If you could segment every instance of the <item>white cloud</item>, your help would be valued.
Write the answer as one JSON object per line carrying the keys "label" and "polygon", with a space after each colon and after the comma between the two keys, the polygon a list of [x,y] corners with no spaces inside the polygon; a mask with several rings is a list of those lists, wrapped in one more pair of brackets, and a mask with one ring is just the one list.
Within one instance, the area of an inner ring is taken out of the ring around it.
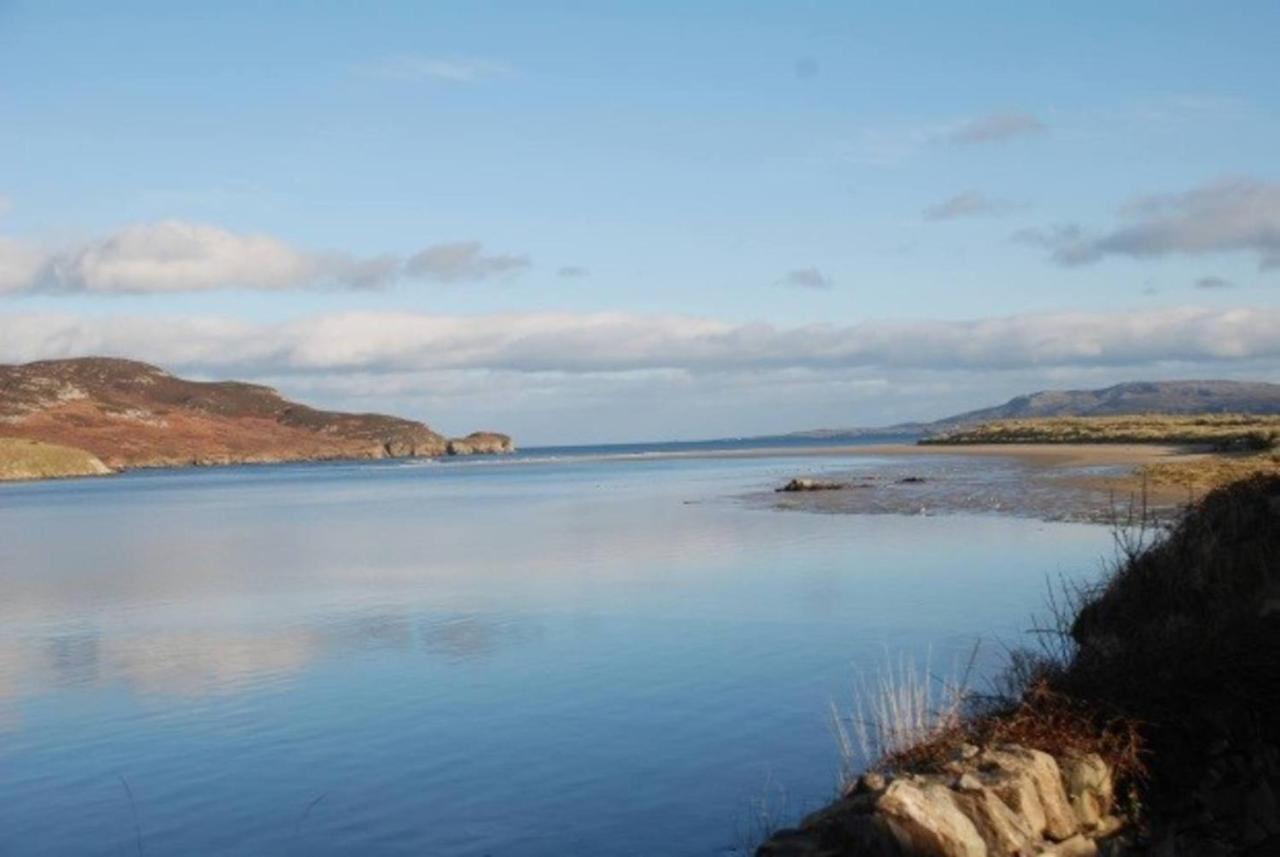
{"label": "white cloud", "polygon": [[482,279],[496,274],[517,272],[530,264],[526,256],[484,254],[478,241],[433,245],[405,260],[391,255],[359,257],[339,252],[301,250],[278,238],[263,234],[240,233],[210,225],[169,220],[131,225],[105,237],[58,248],[46,248],[31,242],[0,236],[0,293],[152,294],[226,289],[277,290],[318,288],[373,289],[405,276],[448,282]]}
{"label": "white cloud", "polygon": [[478,316],[442,316],[403,312],[355,312],[308,317],[278,324],[251,323],[220,317],[84,317],[61,315],[10,315],[0,319],[0,360],[12,362],[87,354],[116,354],[198,371],[262,374],[435,371],[589,374],[670,371],[693,373],[760,370],[852,368],[955,370],[1147,365],[1170,361],[1205,363],[1280,358],[1280,309],[1255,308],[1226,310],[1180,308],[1123,313],[1060,313],[1005,316],[963,321],[872,322],[847,327],[821,324],[787,327],[672,315],[531,313]]}
{"label": "white cloud", "polygon": [[32,288],[46,262],[46,255],[37,248],[25,242],[10,238],[0,236],[0,294],[22,291]]}
{"label": "white cloud", "polygon": [[526,255],[485,254],[482,245],[475,241],[438,244],[428,247],[409,258],[404,265],[405,275],[445,283],[477,281],[500,275],[513,274],[528,268],[532,264]]}
{"label": "white cloud", "polygon": [[1085,264],[1113,255],[1141,258],[1235,252],[1255,254],[1261,269],[1280,267],[1280,184],[1249,178],[1219,180],[1181,193],[1150,195],[1131,201],[1120,210],[1126,222],[1112,231],[1090,232],[1076,224],[1061,225],[1045,230],[1021,230],[1014,238],[1048,250],[1052,261],[1069,266]]}
{"label": "white cloud", "polygon": [[953,126],[946,134],[946,141],[959,145],[968,145],[998,142],[1019,137],[1037,135],[1047,131],[1047,126],[1035,116],[1024,112],[990,114],[972,118]]}
{"label": "white cloud", "polygon": [[543,313],[445,317],[402,312],[326,314],[269,325],[221,317],[90,316],[22,314],[0,315],[0,363],[101,353],[147,360],[188,376],[243,379],[268,383],[288,395],[320,406],[397,413],[426,420],[447,434],[486,426],[512,432],[527,444],[672,437],[724,436],[832,425],[875,425],[899,420],[931,418],[994,403],[1031,390],[1105,385],[1123,380],[1200,377],[1271,377],[1280,363],[1280,309],[1217,310],[1184,308],[1117,313],[1058,313],[977,319],[780,327],[683,316]]}
{"label": "white cloud", "polygon": [[511,75],[511,69],[504,64],[480,58],[450,57],[414,55],[401,55],[384,59],[367,66],[367,71],[377,76],[401,80],[432,80],[457,84],[473,83],[482,79]]}

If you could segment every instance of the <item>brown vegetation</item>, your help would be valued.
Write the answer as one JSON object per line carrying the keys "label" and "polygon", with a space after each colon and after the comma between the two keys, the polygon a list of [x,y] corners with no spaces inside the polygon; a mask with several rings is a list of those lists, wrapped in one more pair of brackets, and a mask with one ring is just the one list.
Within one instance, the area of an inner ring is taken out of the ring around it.
{"label": "brown vegetation", "polygon": [[[270,387],[236,382],[198,382],[178,378],[156,367],[134,361],[106,358],[82,358],[0,367],[0,437],[32,440],[64,447],[98,459],[113,469],[124,468],[352,458],[435,456],[446,454],[448,440],[422,423],[390,416],[322,411],[286,400]],[[497,451],[509,451],[510,439],[497,435],[476,436],[456,452]]]}
{"label": "brown vegetation", "polygon": [[1176,415],[1148,414],[1133,416],[1064,417],[998,420],[963,427],[921,440],[921,444],[1005,444],[1138,443],[1199,446],[1222,451],[1258,451],[1272,449],[1280,439],[1280,415],[1226,414]]}

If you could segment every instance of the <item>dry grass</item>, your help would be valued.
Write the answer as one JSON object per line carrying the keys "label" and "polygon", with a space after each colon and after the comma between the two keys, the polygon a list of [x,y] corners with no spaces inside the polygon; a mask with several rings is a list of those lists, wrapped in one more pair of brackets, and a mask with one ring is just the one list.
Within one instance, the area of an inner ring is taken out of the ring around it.
{"label": "dry grass", "polygon": [[922,444],[994,444],[1139,443],[1207,446],[1214,449],[1260,451],[1274,448],[1280,440],[1280,416],[1229,414],[1207,414],[1203,415],[1154,415],[1044,418],[998,420],[962,428],[922,440]]}
{"label": "dry grass", "polygon": [[18,438],[0,438],[0,480],[24,480],[107,474],[111,472],[99,459],[86,451],[70,447]]}
{"label": "dry grass", "polygon": [[877,770],[941,770],[954,759],[962,743],[984,746],[1014,743],[1054,752],[1098,753],[1117,771],[1122,785],[1141,785],[1142,799],[1154,807],[1169,806],[1208,770],[1215,742],[1251,746],[1251,742],[1280,742],[1280,657],[1280,589],[1275,563],[1280,554],[1280,474],[1255,475],[1210,492],[1171,527],[1153,527],[1139,499],[1117,513],[1114,529],[1117,556],[1112,575],[1094,587],[1062,586],[1049,600],[1049,617],[1036,628],[1039,649],[1014,651],[1004,675],[987,696],[960,691],[931,697],[932,684],[914,672],[900,669],[869,690],[876,693],[858,709],[863,722],[871,722],[870,739],[854,745],[850,731],[838,732],[847,759],[856,745]]}
{"label": "dry grass", "polygon": [[1280,453],[1266,452],[1264,453],[1207,456],[1190,461],[1171,461],[1145,465],[1134,475],[1154,487],[1185,490],[1189,494],[1196,495],[1256,475],[1280,475]]}
{"label": "dry grass", "polygon": [[873,681],[861,673],[855,678],[853,710],[847,717],[832,703],[832,722],[841,759],[841,783],[849,786],[859,773],[860,761],[869,762],[876,770],[895,770],[917,768],[924,763],[915,757],[933,746],[951,742],[953,737],[963,732],[965,725],[965,708],[970,697],[969,681],[978,652],[976,644],[962,670],[954,668],[948,678],[935,677],[930,671],[927,659],[922,669],[915,661],[902,656],[896,662],[888,658]]}

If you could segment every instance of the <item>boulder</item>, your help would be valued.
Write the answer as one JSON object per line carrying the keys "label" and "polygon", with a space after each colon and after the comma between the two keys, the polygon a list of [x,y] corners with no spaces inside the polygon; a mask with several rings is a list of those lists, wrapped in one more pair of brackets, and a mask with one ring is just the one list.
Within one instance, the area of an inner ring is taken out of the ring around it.
{"label": "boulder", "polygon": [[1061,761],[1062,776],[1070,804],[1081,827],[1088,831],[1098,827],[1111,810],[1114,798],[1111,771],[1105,761],[1095,753],[1067,755]]}
{"label": "boulder", "polygon": [[[988,854],[992,857],[1025,857],[1034,853],[1039,836],[1025,819],[1013,811],[991,789],[981,787],[958,792],[952,796],[957,806],[972,822],[987,847]],[[962,779],[969,778],[976,779],[966,774]]]}
{"label": "boulder", "polygon": [[957,804],[951,790],[942,784],[926,782],[922,785],[906,779],[899,779],[890,784],[877,803],[876,812],[884,819],[902,851],[908,854],[935,857],[988,857],[989,851],[976,826]]}
{"label": "boulder", "polygon": [[839,490],[845,487],[842,483],[831,481],[823,481],[806,478],[794,478],[780,488],[776,489],[777,492],[799,492],[812,491]]}
{"label": "boulder", "polygon": [[1005,745],[997,749],[988,750],[978,757],[980,767],[991,775],[991,788],[1008,806],[1026,819],[1035,833],[1056,841],[1065,840],[1077,832],[1079,825],[1063,785],[1061,773],[1056,761],[1047,753],[1022,747]]}

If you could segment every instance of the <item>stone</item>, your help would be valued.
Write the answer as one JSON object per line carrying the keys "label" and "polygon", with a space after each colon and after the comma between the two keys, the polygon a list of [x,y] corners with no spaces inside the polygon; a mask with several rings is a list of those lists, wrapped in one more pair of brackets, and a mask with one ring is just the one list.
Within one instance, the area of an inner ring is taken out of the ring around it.
{"label": "stone", "polygon": [[1046,850],[1040,851],[1038,857],[1096,857],[1099,853],[1097,842],[1081,834],[1076,834],[1068,839],[1055,844]]}
{"label": "stone", "polygon": [[1024,818],[1015,813],[989,789],[982,787],[980,782],[976,791],[966,791],[953,795],[956,805],[974,825],[986,845],[989,857],[1025,857],[1034,853],[1035,845],[1039,838]]}
{"label": "stone", "polygon": [[883,774],[875,771],[867,771],[860,776],[855,787],[855,792],[882,792],[887,786],[887,782]]}
{"label": "stone", "polygon": [[998,775],[989,783],[992,789],[1012,810],[1023,815],[1036,833],[1055,841],[1065,840],[1077,832],[1079,826],[1063,785],[1061,773],[1053,757],[1044,752],[1006,744],[999,748],[985,751],[979,758],[980,768]]}
{"label": "stone", "polygon": [[975,792],[982,791],[984,787],[981,781],[972,773],[966,772],[960,775],[953,784],[953,788],[958,791],[969,792]]}
{"label": "stone", "polygon": [[1081,827],[1087,830],[1094,830],[1110,811],[1113,803],[1113,784],[1109,765],[1096,753],[1069,755],[1060,760],[1062,776],[1070,804]]}
{"label": "stone", "polygon": [[929,783],[922,785],[901,778],[891,784],[877,802],[877,812],[884,819],[902,851],[907,854],[934,857],[988,857],[989,851],[973,822],[957,806],[951,790],[941,784]]}
{"label": "stone", "polygon": [[775,491],[783,493],[834,490],[839,490],[845,487],[841,482],[823,481],[806,478],[794,478]]}

